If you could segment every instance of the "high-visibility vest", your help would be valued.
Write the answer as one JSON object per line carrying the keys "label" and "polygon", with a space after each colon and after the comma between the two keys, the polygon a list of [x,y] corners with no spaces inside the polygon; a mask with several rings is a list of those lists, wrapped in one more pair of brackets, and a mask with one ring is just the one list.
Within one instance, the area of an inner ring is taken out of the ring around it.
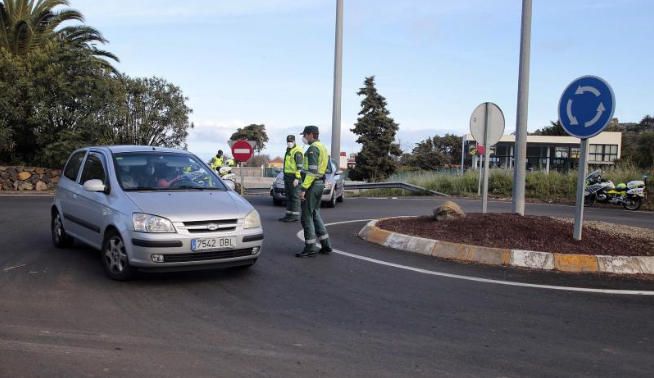
{"label": "high-visibility vest", "polygon": [[319,141],[315,141],[312,145],[316,145],[318,148],[320,152],[319,158],[318,171],[319,176],[324,176],[327,170],[329,159],[329,153],[325,145],[323,144]]}
{"label": "high-visibility vest", "polygon": [[222,157],[220,157],[214,156],[211,161],[210,165],[213,170],[216,170],[223,166],[224,162],[224,158]]}
{"label": "high-visibility vest", "polygon": [[235,167],[236,165],[235,159],[231,158],[227,161],[227,165],[230,167]]}
{"label": "high-visibility vest", "polygon": [[[326,147],[319,141],[314,141],[309,147],[304,157],[304,166],[306,175],[302,184],[303,190],[308,190],[316,179],[320,179],[323,178],[327,170],[329,159],[329,154]],[[309,156],[313,156],[313,152],[310,150],[317,150],[318,156],[317,162],[313,162],[309,161]]]}
{"label": "high-visibility vest", "polygon": [[287,150],[284,161],[284,170],[283,170],[285,174],[294,175],[299,178],[300,176],[300,169],[303,167],[298,167],[297,162],[295,158],[297,154],[303,155],[303,151],[301,147],[296,145],[291,149]]}

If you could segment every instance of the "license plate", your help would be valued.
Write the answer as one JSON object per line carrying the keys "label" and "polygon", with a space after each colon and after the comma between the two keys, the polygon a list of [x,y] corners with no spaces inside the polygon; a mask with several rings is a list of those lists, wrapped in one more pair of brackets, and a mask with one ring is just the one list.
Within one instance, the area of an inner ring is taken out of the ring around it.
{"label": "license plate", "polygon": [[210,250],[221,249],[227,249],[234,248],[234,238],[229,238],[214,238],[194,239],[192,240],[191,247],[192,251]]}

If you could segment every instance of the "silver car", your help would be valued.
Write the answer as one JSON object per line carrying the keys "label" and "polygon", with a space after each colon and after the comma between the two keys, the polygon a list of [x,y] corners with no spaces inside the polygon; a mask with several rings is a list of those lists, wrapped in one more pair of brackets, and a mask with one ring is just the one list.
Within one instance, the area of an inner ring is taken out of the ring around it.
{"label": "silver car", "polygon": [[[325,176],[325,188],[321,199],[323,204],[328,207],[334,208],[337,202],[344,202],[344,183],[343,172],[338,169],[333,160],[329,162]],[[274,205],[279,206],[283,205],[285,201],[285,196],[284,173],[280,172],[276,177],[269,194],[272,196]]]}
{"label": "silver car", "polygon": [[158,270],[163,271],[201,269],[217,267],[251,267],[260,255],[264,236],[259,214],[247,201],[231,189],[204,163],[194,155],[186,151],[153,147],[131,146],[86,147],[72,153],[63,171],[51,210],[52,243],[59,248],[70,246],[75,239],[101,251],[103,265],[108,277],[118,280],[128,280],[136,270]]}

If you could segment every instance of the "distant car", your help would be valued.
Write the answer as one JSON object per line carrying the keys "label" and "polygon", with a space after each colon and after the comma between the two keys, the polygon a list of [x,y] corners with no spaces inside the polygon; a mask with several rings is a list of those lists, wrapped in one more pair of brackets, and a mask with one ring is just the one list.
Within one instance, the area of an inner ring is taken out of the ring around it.
{"label": "distant car", "polygon": [[[322,202],[324,206],[334,208],[337,202],[344,202],[344,181],[343,172],[338,169],[333,160],[329,162],[325,176],[325,188],[322,197]],[[282,206],[285,202],[284,175],[281,171],[276,177],[270,191],[275,206]]]}
{"label": "distant car", "polygon": [[213,170],[194,155],[182,150],[135,146],[86,147],[72,153],[63,171],[51,209],[52,242],[59,248],[70,246],[75,239],[101,251],[102,261],[106,273],[111,279],[122,280],[129,279],[136,270],[187,270],[217,267],[249,267],[255,263],[262,252],[263,230],[258,212],[244,199],[224,184]]}

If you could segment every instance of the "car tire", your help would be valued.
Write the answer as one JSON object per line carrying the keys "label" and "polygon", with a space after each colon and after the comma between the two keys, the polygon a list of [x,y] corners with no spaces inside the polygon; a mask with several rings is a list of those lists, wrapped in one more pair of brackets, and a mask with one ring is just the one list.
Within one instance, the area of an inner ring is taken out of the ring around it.
{"label": "car tire", "polygon": [[327,202],[325,204],[326,207],[329,208],[334,208],[336,207],[336,203],[337,201],[335,191],[332,194],[331,199]]}
{"label": "car tire", "polygon": [[129,259],[127,255],[122,237],[115,231],[109,231],[106,236],[104,241],[101,255],[102,259],[102,264],[107,275],[110,279],[118,281],[126,281],[132,278],[135,272],[133,267],[129,263]]}
{"label": "car tire", "polygon": [[51,233],[53,245],[57,248],[65,248],[70,247],[74,244],[74,239],[67,234],[64,228],[63,223],[61,216],[56,210],[52,216],[51,223]]}
{"label": "car tire", "polygon": [[344,192],[337,198],[337,202],[339,203],[343,203],[344,201]]}

